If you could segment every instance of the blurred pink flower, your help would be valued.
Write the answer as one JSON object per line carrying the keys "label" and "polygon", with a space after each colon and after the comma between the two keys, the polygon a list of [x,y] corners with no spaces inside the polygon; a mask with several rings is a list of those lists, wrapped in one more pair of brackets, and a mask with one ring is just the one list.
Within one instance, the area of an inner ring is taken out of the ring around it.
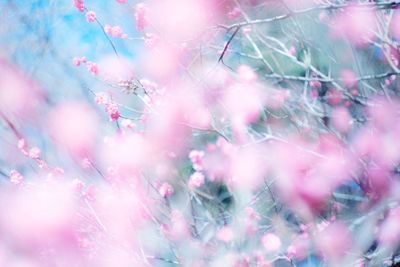
{"label": "blurred pink flower", "polygon": [[96,13],[93,11],[88,11],[86,14],[86,20],[90,23],[96,21]]}
{"label": "blurred pink flower", "polygon": [[167,198],[171,196],[174,192],[174,190],[172,186],[168,183],[164,182],[159,188],[159,193],[162,197]]}
{"label": "blurred pink flower", "polygon": [[73,3],[76,8],[81,12],[83,12],[85,8],[84,3],[84,1],[82,0],[73,0]]}
{"label": "blurred pink flower", "polygon": [[24,179],[22,175],[17,171],[15,170],[11,170],[10,173],[10,182],[17,185],[21,183],[22,183],[23,179]]}
{"label": "blurred pink flower", "polygon": [[200,187],[204,184],[205,180],[205,178],[203,174],[199,172],[196,172],[192,174],[189,179],[188,185],[190,189],[194,189]]}
{"label": "blurred pink flower", "polygon": [[265,249],[268,253],[276,252],[279,251],[282,245],[280,238],[276,235],[272,233],[267,233],[262,236],[261,241]]}

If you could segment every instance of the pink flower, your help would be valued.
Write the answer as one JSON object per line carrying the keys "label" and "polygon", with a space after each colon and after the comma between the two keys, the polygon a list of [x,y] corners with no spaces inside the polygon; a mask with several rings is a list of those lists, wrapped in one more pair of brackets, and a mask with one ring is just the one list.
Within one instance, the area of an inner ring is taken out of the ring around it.
{"label": "pink flower", "polygon": [[230,11],[229,11],[227,15],[229,19],[235,19],[240,17],[241,16],[241,12],[240,8],[236,7],[234,8]]}
{"label": "pink flower", "polygon": [[122,28],[119,26],[113,26],[111,30],[111,35],[114,37],[121,37],[123,34]]}
{"label": "pink flower", "polygon": [[108,98],[106,93],[102,92],[98,93],[96,93],[95,96],[95,100],[96,104],[100,105],[104,105],[108,103]]}
{"label": "pink flower", "polygon": [[116,0],[118,3],[122,4],[127,3],[127,0]]}
{"label": "pink flower", "polygon": [[96,19],[96,15],[94,11],[88,11],[86,14],[86,18],[87,22],[89,22],[90,23],[95,21]]}
{"label": "pink flower", "polygon": [[189,180],[188,185],[190,189],[194,189],[200,187],[204,184],[205,180],[205,178],[203,174],[199,172],[196,172],[191,175]]}
{"label": "pink flower", "polygon": [[318,15],[319,20],[323,23],[327,22],[329,18],[328,14],[326,14],[328,13],[324,11],[322,12]]}
{"label": "pink flower", "polygon": [[292,46],[291,46],[289,50],[290,51],[288,51],[291,56],[295,56],[297,53],[296,47]]}
{"label": "pink flower", "polygon": [[159,189],[159,193],[162,197],[167,198],[171,196],[174,192],[174,190],[172,186],[168,183],[167,184],[166,182],[162,184]]}
{"label": "pink flower", "polygon": [[267,252],[275,252],[279,250],[282,244],[280,238],[276,235],[272,233],[267,233],[262,237],[261,241],[263,245]]}
{"label": "pink flower", "polygon": [[33,159],[38,159],[40,157],[41,151],[38,147],[34,147],[30,149],[29,152],[29,157]]}
{"label": "pink flower", "polygon": [[257,221],[261,219],[260,215],[251,207],[246,207],[245,211],[247,215],[250,219],[255,220]]}
{"label": "pink flower", "polygon": [[332,88],[328,91],[327,95],[327,99],[328,103],[334,106],[339,105],[342,101],[344,97],[342,92],[337,89]]}
{"label": "pink flower", "polygon": [[118,106],[114,103],[108,103],[105,108],[107,113],[109,114],[110,118],[111,121],[115,121],[119,119],[120,115],[118,108]]}
{"label": "pink flower", "polygon": [[86,68],[87,66],[88,72],[89,70],[92,74],[97,75],[99,71],[98,68],[97,64],[93,62],[90,62],[90,61],[86,63]]}
{"label": "pink flower", "polygon": [[17,145],[19,149],[22,153],[23,155],[27,156],[29,155],[28,150],[28,146],[25,140],[26,139],[21,138],[21,140],[20,138]]}
{"label": "pink flower", "polygon": [[351,115],[347,109],[343,107],[338,107],[332,111],[332,122],[336,129],[341,132],[344,133],[350,130],[352,121],[352,119]]}
{"label": "pink flower", "polygon": [[365,8],[358,8],[354,6],[349,6],[339,13],[333,21],[334,26],[332,30],[333,37],[337,38],[341,38],[344,36],[348,38],[348,40],[358,46],[364,46],[368,40],[375,39],[375,33],[377,30],[377,17],[375,11],[371,9]]}
{"label": "pink flower", "polygon": [[21,183],[22,183],[22,182],[24,178],[19,172],[15,170],[11,170],[10,175],[10,182],[17,185]]}
{"label": "pink flower", "polygon": [[232,227],[224,226],[217,232],[217,238],[222,241],[227,243],[232,241],[234,238],[234,234],[231,228]]}
{"label": "pink flower", "polygon": [[73,64],[76,66],[80,66],[81,62],[80,58],[76,57],[74,57],[73,60]]}
{"label": "pink flower", "polygon": [[244,34],[248,35],[249,34],[252,32],[252,28],[250,27],[243,27],[243,30],[242,30]]}
{"label": "pink flower", "polygon": [[315,80],[311,80],[313,81],[310,81],[310,87],[316,89],[320,89],[322,85],[320,81]]}
{"label": "pink flower", "polygon": [[337,259],[344,256],[348,250],[351,246],[351,233],[345,224],[337,221],[323,228],[317,236],[317,241],[316,239],[317,246],[324,256],[329,259]]}
{"label": "pink flower", "polygon": [[104,29],[104,30],[107,34],[111,35],[112,31],[112,26],[111,26],[107,24],[105,24]]}
{"label": "pink flower", "polygon": [[71,182],[72,184],[72,186],[74,190],[78,193],[82,193],[80,192],[84,189],[85,185],[82,181],[76,178]]}
{"label": "pink flower", "polygon": [[89,159],[88,158],[84,158],[81,163],[81,166],[85,169],[89,169],[91,167],[91,163]]}
{"label": "pink flower", "polygon": [[85,7],[84,5],[84,1],[82,0],[74,0],[73,2],[75,7],[81,12],[83,12]]}
{"label": "pink flower", "polygon": [[346,87],[352,87],[357,84],[357,79],[356,75],[352,70],[346,69],[341,71],[340,76],[344,83]]}
{"label": "pink flower", "polygon": [[147,19],[147,8],[144,3],[138,3],[135,8],[135,13],[134,13],[136,24],[136,26],[139,31],[143,31],[144,29],[147,25],[148,24]]}
{"label": "pink flower", "polygon": [[192,163],[193,169],[196,169],[194,170],[199,171],[203,169],[203,162],[204,152],[202,151],[193,150],[189,153],[189,157]]}
{"label": "pink flower", "polygon": [[146,33],[144,39],[145,46],[149,49],[152,49],[157,46],[157,45],[159,41],[159,37],[154,34],[150,33]]}
{"label": "pink flower", "polygon": [[86,57],[74,57],[73,60],[73,64],[76,66],[80,66],[82,62],[83,63],[86,63],[87,61]]}
{"label": "pink flower", "polygon": [[124,33],[121,27],[117,25],[118,26],[111,26],[107,24],[104,27],[104,32],[111,36],[116,38],[120,38],[124,39],[128,37],[128,35]]}
{"label": "pink flower", "polygon": [[133,129],[137,126],[131,121],[133,120],[128,119],[124,119],[123,121],[122,119],[121,126],[125,128]]}
{"label": "pink flower", "polygon": [[257,80],[257,75],[249,66],[245,65],[240,65],[242,66],[239,66],[237,71],[240,79],[243,81],[248,82],[253,82]]}

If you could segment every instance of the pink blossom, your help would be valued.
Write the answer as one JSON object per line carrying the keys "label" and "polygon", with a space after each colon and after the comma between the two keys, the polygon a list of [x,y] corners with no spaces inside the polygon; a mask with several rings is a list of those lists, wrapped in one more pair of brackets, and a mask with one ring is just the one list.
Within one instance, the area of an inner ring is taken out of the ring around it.
{"label": "pink blossom", "polygon": [[343,133],[349,131],[352,122],[352,118],[347,108],[342,107],[338,107],[332,111],[332,122],[336,129]]}
{"label": "pink blossom", "polygon": [[104,105],[108,103],[109,100],[107,94],[103,92],[99,92],[101,93],[96,93],[95,96],[95,100],[96,104],[100,105]]}
{"label": "pink blossom", "polygon": [[311,244],[309,236],[306,232],[301,234],[293,237],[293,241],[290,246],[288,246],[287,250],[287,254],[289,258],[291,258],[299,260],[304,260],[307,256],[311,246]]}
{"label": "pink blossom", "polygon": [[78,179],[74,179],[72,182],[72,186],[75,191],[79,193],[81,193],[81,192],[85,186],[85,185],[82,181]]}
{"label": "pink blossom", "polygon": [[87,22],[89,22],[90,23],[95,21],[96,19],[96,13],[93,11],[88,11],[86,14],[86,18]]}
{"label": "pink blossom", "polygon": [[197,171],[201,171],[203,169],[202,164],[202,160],[204,156],[204,151],[193,150],[189,152],[189,157],[192,163],[193,168]]}
{"label": "pink blossom", "polygon": [[357,80],[356,74],[351,70],[345,69],[346,70],[342,70],[340,74],[342,80],[346,87],[350,88],[354,86],[356,84]]}
{"label": "pink blossom", "polygon": [[187,240],[190,234],[190,230],[187,222],[185,219],[184,215],[179,211],[175,209],[173,209],[170,214],[171,226],[167,228],[167,237],[173,240]]}
{"label": "pink blossom", "polygon": [[344,97],[342,92],[337,89],[332,88],[328,91],[327,95],[327,99],[328,103],[335,106],[336,105],[338,105],[343,101]]}
{"label": "pink blossom", "polygon": [[235,7],[230,11],[229,11],[227,15],[229,19],[235,19],[240,17],[242,12],[241,12],[240,8],[236,7]]}
{"label": "pink blossom", "polygon": [[146,5],[143,3],[139,3],[135,6],[135,10],[134,14],[136,23],[136,26],[139,31],[143,31],[145,27],[146,27],[148,23],[147,18],[147,13],[148,11]]}
{"label": "pink blossom", "polygon": [[260,215],[251,207],[246,207],[245,211],[248,217],[252,220],[253,220],[257,221],[261,219]]}
{"label": "pink blossom", "polygon": [[238,74],[241,80],[248,82],[252,82],[256,80],[257,80],[257,75],[249,66],[245,65],[240,65],[238,69]]}
{"label": "pink blossom", "polygon": [[343,35],[349,39],[350,41],[359,46],[362,46],[366,44],[368,40],[375,38],[376,25],[376,16],[375,11],[367,8],[360,8],[349,6],[336,17],[332,32],[334,37],[341,38]]}
{"label": "pink blossom", "polygon": [[310,80],[310,85],[311,87],[316,89],[320,89],[322,85],[320,81],[316,80],[312,80],[311,82]]}
{"label": "pink blossom", "polygon": [[310,92],[310,94],[311,98],[316,99],[317,98],[319,94],[317,89],[312,89]]}
{"label": "pink blossom", "polygon": [[129,1],[127,0],[116,0],[118,3],[123,4],[127,3]]}
{"label": "pink blossom", "polygon": [[148,49],[152,49],[156,47],[160,40],[158,36],[152,33],[146,33],[144,39],[145,45]]}
{"label": "pink blossom", "polygon": [[81,162],[81,166],[85,169],[87,169],[91,168],[92,165],[89,159],[85,157]]}
{"label": "pink blossom", "polygon": [[73,64],[76,66],[80,66],[81,62],[80,58],[76,57],[74,57],[73,60]]}
{"label": "pink blossom", "polygon": [[110,118],[111,121],[115,121],[119,119],[120,118],[120,114],[118,108],[118,106],[114,103],[108,103],[105,105],[105,109],[108,114],[109,114]]}
{"label": "pink blossom", "polygon": [[289,50],[290,51],[288,51],[291,56],[296,56],[297,52],[297,51],[295,46],[291,46]]}
{"label": "pink blossom", "polygon": [[96,63],[88,61],[86,64],[86,69],[87,67],[88,71],[95,75],[97,75],[99,72],[99,70]]}
{"label": "pink blossom", "polygon": [[249,27],[243,27],[243,30],[242,30],[244,34],[248,35],[249,34],[252,32],[252,28],[248,26]]}
{"label": "pink blossom", "polygon": [[29,151],[29,157],[33,159],[37,159],[39,158],[41,154],[41,150],[37,147],[32,147]]}
{"label": "pink blossom", "polygon": [[83,63],[86,63],[87,61],[86,57],[74,57],[73,60],[73,64],[76,66],[80,66],[82,62]]}
{"label": "pink blossom", "polygon": [[15,170],[11,170],[10,173],[10,182],[17,185],[22,183],[22,182],[24,178],[19,172]]}
{"label": "pink blossom", "polygon": [[66,102],[56,107],[48,116],[48,129],[51,135],[59,146],[66,149],[76,155],[86,155],[91,149],[95,142],[95,136],[97,132],[96,128],[97,126],[97,120],[96,113],[86,104],[78,102]]}
{"label": "pink blossom", "polygon": [[132,129],[133,129],[137,126],[132,122],[133,121],[129,119],[125,119],[121,121],[121,126],[125,128]]}
{"label": "pink blossom", "polygon": [[328,21],[329,17],[327,13],[328,12],[323,11],[321,12],[320,12],[318,16],[319,20],[323,23],[326,23]]}
{"label": "pink blossom", "polygon": [[159,193],[162,197],[167,198],[171,196],[174,192],[174,190],[172,186],[168,183],[164,182],[160,187],[159,189]]}
{"label": "pink blossom", "polygon": [[169,0],[167,1],[150,1],[148,4],[148,12],[145,5],[141,4],[140,10],[135,10],[138,15],[135,15],[136,24],[139,31],[143,31],[146,26],[150,25],[156,29],[163,36],[171,40],[179,40],[181,41],[190,39],[203,33],[206,27],[211,25],[210,11],[212,13],[216,2],[212,1],[192,0]]}
{"label": "pink blossom", "polygon": [[261,241],[264,247],[268,253],[274,252],[278,251],[281,247],[282,244],[280,238],[276,235],[272,233],[266,233],[266,234],[262,236]]}
{"label": "pink blossom", "polygon": [[84,3],[84,1],[82,0],[73,0],[74,6],[81,12],[83,12],[85,8]]}
{"label": "pink blossom", "polygon": [[203,174],[199,172],[195,172],[190,176],[188,184],[189,188],[194,189],[200,187],[204,184],[205,180],[205,178]]}
{"label": "pink blossom", "polygon": [[122,28],[119,26],[113,26],[111,30],[111,35],[114,37],[121,37],[123,33]]}
{"label": "pink blossom", "polygon": [[112,26],[108,25],[110,24],[105,24],[104,26],[104,30],[107,34],[111,35],[112,31]]}
{"label": "pink blossom", "polygon": [[0,89],[0,111],[6,116],[12,113],[12,116],[16,116],[21,120],[32,118],[37,115],[41,115],[43,114],[38,114],[41,109],[39,108],[40,104],[43,104],[44,96],[44,92],[39,85],[31,80],[20,70],[13,65],[5,61],[0,59],[0,78],[1,82]]}
{"label": "pink blossom", "polygon": [[322,230],[317,236],[317,245],[319,249],[326,258],[330,260],[336,260],[344,256],[346,252],[351,246],[351,234],[349,230],[346,225],[341,222],[337,221],[329,225]]}
{"label": "pink blossom", "polygon": [[20,140],[19,138],[17,145],[18,149],[22,152],[23,155],[27,156],[29,155],[27,142],[26,141],[25,139],[21,138]]}
{"label": "pink blossom", "polygon": [[233,231],[231,227],[227,226],[223,226],[225,227],[220,228],[217,233],[217,238],[222,241],[226,243],[231,242],[234,238],[235,236]]}

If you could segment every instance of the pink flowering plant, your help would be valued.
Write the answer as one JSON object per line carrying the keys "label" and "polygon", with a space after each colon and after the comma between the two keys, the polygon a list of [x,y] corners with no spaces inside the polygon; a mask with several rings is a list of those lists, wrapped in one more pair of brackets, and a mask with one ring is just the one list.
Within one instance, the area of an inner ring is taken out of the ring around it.
{"label": "pink flowering plant", "polygon": [[335,267],[400,266],[400,60],[400,1],[392,0],[145,0],[108,0],[11,1],[0,1],[0,267],[115,267],[160,266],[293,267],[324,266]]}

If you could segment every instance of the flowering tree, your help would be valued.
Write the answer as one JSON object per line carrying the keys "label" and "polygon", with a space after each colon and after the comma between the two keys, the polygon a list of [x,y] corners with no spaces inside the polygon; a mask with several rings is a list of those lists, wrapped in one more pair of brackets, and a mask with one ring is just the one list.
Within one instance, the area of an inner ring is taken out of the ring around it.
{"label": "flowering tree", "polygon": [[0,138],[0,265],[9,267],[68,266],[124,267],[133,266],[351,266],[396,266],[400,260],[399,246],[400,242],[400,103],[397,77],[400,73],[400,1],[374,0],[148,0],[141,2],[122,0],[24,1],[2,0],[0,4]]}

